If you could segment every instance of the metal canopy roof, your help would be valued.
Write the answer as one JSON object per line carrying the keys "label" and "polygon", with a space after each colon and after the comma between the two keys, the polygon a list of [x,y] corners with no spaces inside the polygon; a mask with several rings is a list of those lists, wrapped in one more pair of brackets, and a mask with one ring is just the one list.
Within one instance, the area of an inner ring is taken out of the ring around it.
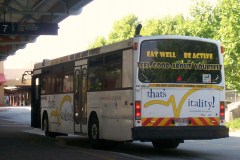
{"label": "metal canopy roof", "polygon": [[[81,13],[83,7],[93,0],[0,0],[0,22],[4,22],[27,23],[58,23],[70,15],[76,15]],[[19,49],[25,48],[26,44],[34,42],[39,35],[21,34],[22,35],[4,34],[0,34],[0,61],[4,61],[9,55],[13,55]],[[0,29],[4,30],[3,26],[0,26]]]}

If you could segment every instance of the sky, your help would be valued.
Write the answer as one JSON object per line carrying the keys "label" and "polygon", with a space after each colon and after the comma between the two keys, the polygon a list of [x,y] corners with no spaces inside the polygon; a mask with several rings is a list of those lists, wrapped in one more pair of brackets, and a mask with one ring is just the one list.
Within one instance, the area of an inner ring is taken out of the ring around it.
{"label": "sky", "polygon": [[[94,41],[97,36],[103,36],[107,37],[111,30],[114,22],[130,14],[135,14],[139,19],[141,21],[152,18],[156,18],[168,16],[168,15],[173,16],[177,14],[181,13],[186,16],[189,14],[189,10],[190,6],[194,4],[194,0],[94,0],[83,8],[81,13],[79,15],[71,16],[59,23],[58,35],[52,36],[39,36],[34,43],[28,43],[25,48],[17,51],[15,55],[8,57],[4,62],[4,69],[31,69],[36,62],[40,62],[44,59],[52,59],[75,53],[86,50],[90,43]],[[217,0],[208,0],[212,2]]]}

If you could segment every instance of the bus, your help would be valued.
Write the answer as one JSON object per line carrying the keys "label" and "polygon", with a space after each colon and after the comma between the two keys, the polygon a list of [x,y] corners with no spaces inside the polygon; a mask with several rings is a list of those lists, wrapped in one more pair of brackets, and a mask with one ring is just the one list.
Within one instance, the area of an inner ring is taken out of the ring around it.
{"label": "bus", "polygon": [[229,130],[225,125],[225,82],[223,60],[223,54],[224,50],[220,42],[204,38],[185,36],[163,35],[156,36],[138,36],[116,43],[92,49],[50,60],[45,59],[40,63],[36,63],[32,72],[31,119],[31,126],[44,130],[46,136],[54,136],[71,134],[84,135],[89,138],[90,143],[94,147],[100,146],[104,140],[120,142],[130,142],[135,141],[152,142],[154,148],[158,149],[163,148],[176,148],[186,140],[208,140],[229,137]]}

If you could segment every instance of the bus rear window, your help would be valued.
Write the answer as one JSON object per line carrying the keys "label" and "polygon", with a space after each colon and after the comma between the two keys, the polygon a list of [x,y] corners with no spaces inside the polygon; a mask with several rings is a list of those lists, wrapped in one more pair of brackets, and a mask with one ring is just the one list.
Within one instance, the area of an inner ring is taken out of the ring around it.
{"label": "bus rear window", "polygon": [[139,72],[138,77],[141,82],[146,83],[200,83],[198,84],[221,83],[221,70],[222,66],[219,62],[219,55],[218,48],[216,44],[203,41],[190,40],[176,39],[160,39],[158,40],[146,40],[141,43],[140,57],[140,61],[138,63]]}

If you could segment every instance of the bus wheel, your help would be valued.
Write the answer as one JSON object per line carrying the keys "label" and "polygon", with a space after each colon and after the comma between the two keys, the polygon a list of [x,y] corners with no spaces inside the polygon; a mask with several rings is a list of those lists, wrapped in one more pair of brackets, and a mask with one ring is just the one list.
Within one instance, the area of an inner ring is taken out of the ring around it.
{"label": "bus wheel", "polygon": [[56,137],[56,136],[53,132],[49,132],[49,125],[48,116],[45,114],[43,118],[43,129],[45,133],[45,136],[52,137]]}
{"label": "bus wheel", "polygon": [[158,150],[165,149],[174,149],[178,147],[181,141],[177,140],[168,139],[166,140],[160,140],[152,141],[152,142],[154,149]]}
{"label": "bus wheel", "polygon": [[89,124],[89,129],[88,134],[90,135],[88,135],[90,142],[91,146],[94,148],[98,148],[100,147],[99,132],[99,124],[98,120],[96,116],[95,116],[91,118]]}

